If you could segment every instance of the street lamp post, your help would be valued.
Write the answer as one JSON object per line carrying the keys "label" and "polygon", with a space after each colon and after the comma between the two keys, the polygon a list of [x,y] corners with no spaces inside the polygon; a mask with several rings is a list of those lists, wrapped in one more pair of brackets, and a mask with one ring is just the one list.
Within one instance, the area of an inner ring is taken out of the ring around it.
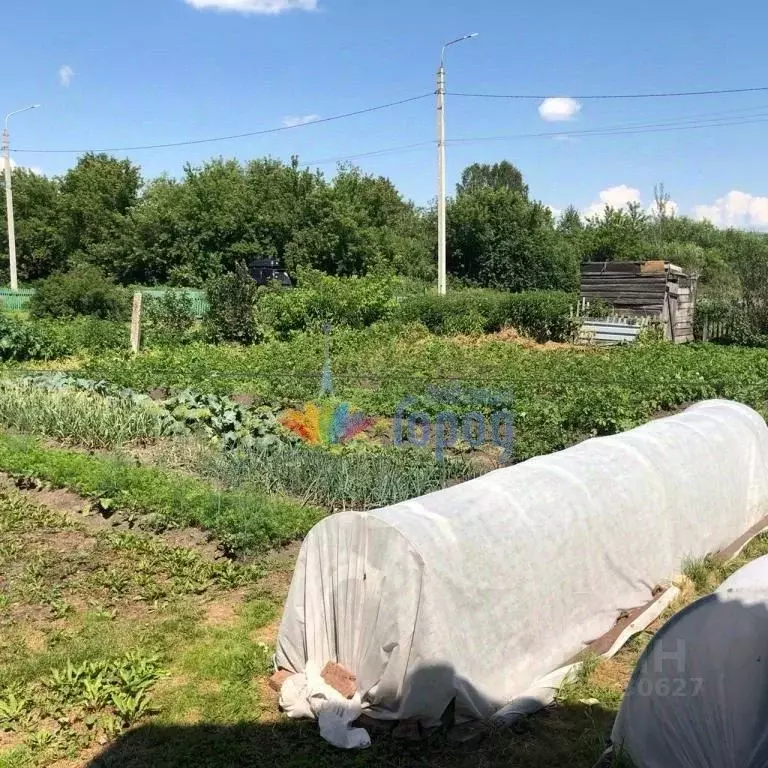
{"label": "street lamp post", "polygon": [[445,54],[448,47],[463,41],[477,37],[479,33],[473,33],[448,42],[442,47],[440,66],[437,75],[437,110],[438,132],[438,295],[445,295],[447,280],[446,273],[447,269],[446,264],[447,245],[446,240],[446,161],[445,138],[445,98],[446,94],[445,79]]}
{"label": "street lamp post", "polygon": [[7,213],[9,256],[10,264],[10,278],[11,290],[18,290],[16,255],[15,230],[12,189],[12,176],[10,156],[10,141],[8,127],[9,119],[13,116],[37,108],[41,105],[37,104],[9,113],[5,118],[4,128],[2,136],[2,147],[4,162],[5,186]]}

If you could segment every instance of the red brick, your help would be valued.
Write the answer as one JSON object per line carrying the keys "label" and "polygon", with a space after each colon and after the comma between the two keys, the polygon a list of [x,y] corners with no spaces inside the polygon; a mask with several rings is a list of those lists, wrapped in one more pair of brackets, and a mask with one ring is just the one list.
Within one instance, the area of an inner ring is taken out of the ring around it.
{"label": "red brick", "polygon": [[344,696],[345,698],[350,699],[354,696],[357,690],[357,684],[356,676],[351,673],[342,666],[333,662],[329,662],[322,671],[321,675],[326,684],[332,687]]}
{"label": "red brick", "polygon": [[294,675],[290,671],[280,669],[269,678],[269,684],[272,689],[278,692],[280,692],[283,685],[290,676]]}

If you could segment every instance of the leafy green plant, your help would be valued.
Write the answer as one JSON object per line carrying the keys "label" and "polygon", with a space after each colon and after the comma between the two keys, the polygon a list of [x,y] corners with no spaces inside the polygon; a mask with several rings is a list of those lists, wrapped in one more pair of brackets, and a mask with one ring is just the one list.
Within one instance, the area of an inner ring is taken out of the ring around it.
{"label": "leafy green plant", "polygon": [[130,694],[119,691],[113,691],[111,694],[111,701],[117,717],[121,719],[126,727],[150,713],[152,711],[149,698],[146,693],[142,692],[134,694]]}
{"label": "leafy green plant", "polygon": [[405,322],[421,322],[433,333],[443,335],[492,333],[509,326],[540,341],[569,341],[576,333],[578,322],[572,315],[579,298],[574,294],[555,291],[533,291],[518,293],[507,293],[482,289],[464,289],[452,292],[445,296],[430,294],[410,297],[401,303],[397,313],[398,319]]}
{"label": "leafy green plant", "polygon": [[62,668],[54,668],[43,682],[47,689],[64,705],[83,707],[87,711],[95,713],[110,710],[123,726],[129,726],[152,711],[149,693],[159,679],[164,675],[159,657],[138,652],[129,652],[120,658],[109,660],[104,659],[87,661],[76,665],[69,659]]}
{"label": "leafy green plant", "polygon": [[91,498],[113,500],[114,507],[122,512],[154,517],[154,524],[199,526],[210,530],[228,550],[237,553],[260,550],[291,541],[305,534],[324,515],[321,510],[304,504],[250,490],[246,491],[219,492],[208,483],[184,474],[137,466],[133,462],[114,458],[43,447],[33,439],[0,434],[0,468],[17,476],[41,478],[55,486],[71,488]]}
{"label": "leafy green plant", "polygon": [[68,353],[71,349],[64,342],[42,325],[30,322],[22,321],[5,314],[0,314],[0,361],[8,361],[47,360],[56,358]]}
{"label": "leafy green plant", "polygon": [[1,692],[0,693],[0,728],[9,729],[20,723],[29,710],[30,704],[30,700],[19,686],[12,686]]}
{"label": "leafy green plant", "polygon": [[82,681],[81,702],[84,707],[89,710],[98,710],[104,707],[109,700],[111,691],[111,687],[105,679],[105,675],[104,671],[100,671],[92,677],[87,678]]}
{"label": "leafy green plant", "polygon": [[397,281],[394,277],[335,277],[307,268],[298,268],[297,273],[297,287],[291,290],[279,288],[268,288],[260,293],[257,303],[257,318],[263,326],[271,330],[280,337],[286,337],[294,332],[311,330],[320,331],[325,322],[334,327],[364,328],[389,317],[397,305],[394,295]]}
{"label": "leafy green plant", "polygon": [[149,298],[146,302],[144,310],[143,329],[146,345],[166,345],[183,344],[191,339],[196,320],[192,298],[186,291],[167,290],[162,296]]}
{"label": "leafy green plant", "polygon": [[125,319],[129,312],[128,294],[118,287],[95,266],[84,265],[62,274],[53,275],[42,281],[36,290],[30,303],[30,312],[34,318],[70,318],[83,315],[103,319]]}
{"label": "leafy green plant", "polygon": [[58,356],[66,354],[97,353],[113,350],[128,350],[130,341],[129,324],[119,321],[102,319],[91,317],[76,317],[68,319],[46,319],[37,321],[34,326],[51,339]]}
{"label": "leafy green plant", "polygon": [[50,731],[44,730],[37,730],[28,737],[26,743],[33,749],[37,751],[42,751],[56,743],[56,735]]}
{"label": "leafy green plant", "polygon": [[[280,442],[295,442],[296,437],[282,426],[271,409],[265,407],[245,406],[227,397],[213,394],[203,395],[188,389],[161,402],[127,388],[121,388],[102,381],[79,379],[63,374],[25,376],[19,383],[14,381],[0,382],[0,422],[27,432],[68,439],[93,447],[107,447],[140,438],[149,438],[163,435],[202,434],[211,442],[228,449],[237,448],[269,448]],[[28,408],[29,401],[40,407],[37,411]],[[4,389],[8,395],[3,399]]]}
{"label": "leafy green plant", "polygon": [[227,342],[235,342],[246,345],[254,344],[260,340],[262,335],[255,316],[255,306],[258,293],[258,286],[243,263],[239,263],[233,273],[226,273],[212,279],[206,287],[209,310],[204,322],[207,338],[214,343]]}
{"label": "leafy green plant", "polygon": [[212,441],[227,449],[238,447],[246,449],[275,447],[281,440],[293,440],[287,431],[283,429],[273,412],[266,408],[246,408],[227,397],[214,395],[201,395],[187,390],[164,402],[164,406],[176,423],[182,426],[187,432],[202,432]]}

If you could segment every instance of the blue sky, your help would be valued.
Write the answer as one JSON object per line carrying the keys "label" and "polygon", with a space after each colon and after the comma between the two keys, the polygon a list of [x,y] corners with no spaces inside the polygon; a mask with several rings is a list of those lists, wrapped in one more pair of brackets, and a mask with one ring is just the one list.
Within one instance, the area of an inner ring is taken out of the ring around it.
{"label": "blue sky", "polygon": [[[42,109],[12,118],[12,144],[17,149],[84,149],[165,143],[281,127],[286,121],[330,116],[432,92],[441,43],[465,33],[480,32],[480,37],[449,49],[448,91],[573,97],[586,94],[679,91],[768,86],[764,41],[768,6],[762,1],[680,0],[667,4],[560,0],[518,3],[507,0],[164,0],[3,0],[6,62],[14,62],[0,84],[0,113],[40,101]],[[654,183],[663,181],[681,211],[741,226],[768,227],[768,157],[764,150],[768,121],[688,130],[569,137],[509,138],[449,146],[449,181],[452,188],[465,164],[509,159],[522,169],[534,197],[561,209],[571,202],[584,211],[601,202],[652,201]],[[389,176],[407,196],[422,204],[435,197],[434,98],[337,122],[307,126],[277,134],[210,144],[123,153],[142,165],[146,175],[179,175],[186,161],[197,165],[212,156],[289,158],[293,153],[333,174],[335,158],[424,142],[425,146],[356,160],[365,170]],[[713,116],[720,120],[768,120],[768,92],[659,100],[580,101],[570,120],[552,121],[570,101],[540,115],[541,102],[449,97],[447,102],[449,140],[563,131],[581,131]],[[14,161],[49,174],[63,173],[78,155],[18,152]]]}

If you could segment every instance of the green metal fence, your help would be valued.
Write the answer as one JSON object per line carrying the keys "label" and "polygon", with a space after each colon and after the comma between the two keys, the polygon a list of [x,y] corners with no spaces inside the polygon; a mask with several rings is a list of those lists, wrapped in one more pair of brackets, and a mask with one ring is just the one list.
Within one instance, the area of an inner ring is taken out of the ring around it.
{"label": "green metal fence", "polygon": [[204,291],[200,290],[190,289],[162,288],[142,288],[135,291],[141,292],[145,300],[149,298],[160,298],[169,292],[184,292],[189,296],[192,302],[192,307],[196,317],[201,318],[207,313],[209,305]]}
{"label": "green metal fence", "polygon": [[34,293],[34,289],[20,289],[16,291],[12,291],[8,289],[0,289],[0,303],[2,309],[14,311],[25,310],[31,298]]}
{"label": "green metal fence", "polygon": [[[159,288],[137,288],[134,292],[141,292],[145,298],[159,298],[171,291],[185,292],[191,298],[194,314],[199,318],[204,316],[208,310],[208,303],[204,291],[191,289]],[[35,292],[34,289],[20,289],[16,291],[4,288],[0,290],[0,306],[3,310],[12,311],[26,310],[31,299]]]}

